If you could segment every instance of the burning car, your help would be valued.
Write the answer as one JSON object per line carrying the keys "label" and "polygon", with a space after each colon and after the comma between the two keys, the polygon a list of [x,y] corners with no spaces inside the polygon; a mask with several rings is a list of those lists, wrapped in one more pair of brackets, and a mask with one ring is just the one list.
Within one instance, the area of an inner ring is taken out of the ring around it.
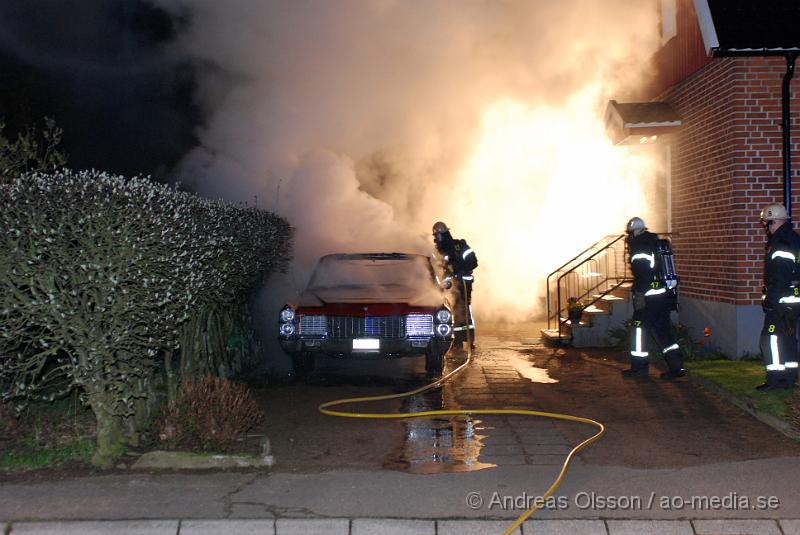
{"label": "burning car", "polygon": [[280,312],[279,335],[282,348],[292,356],[295,373],[300,377],[312,372],[317,357],[377,358],[425,354],[426,370],[430,373],[441,373],[444,355],[450,348],[453,338],[453,315],[445,295],[437,280],[429,257],[417,254],[393,253],[366,253],[362,254],[331,254],[320,259],[307,286],[295,304],[286,305]]}

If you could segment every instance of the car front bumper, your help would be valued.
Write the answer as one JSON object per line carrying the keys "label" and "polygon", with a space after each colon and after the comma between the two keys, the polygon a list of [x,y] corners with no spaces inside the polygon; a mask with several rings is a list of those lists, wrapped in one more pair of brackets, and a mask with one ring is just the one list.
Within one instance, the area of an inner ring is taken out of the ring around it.
{"label": "car front bumper", "polygon": [[353,349],[353,339],[341,339],[333,340],[317,338],[309,338],[305,339],[293,338],[280,340],[281,347],[289,354],[309,353],[322,356],[345,357],[363,359],[410,356],[424,354],[429,347],[436,353],[444,354],[449,350],[452,344],[452,339],[428,338],[385,339],[379,338],[379,349]]}

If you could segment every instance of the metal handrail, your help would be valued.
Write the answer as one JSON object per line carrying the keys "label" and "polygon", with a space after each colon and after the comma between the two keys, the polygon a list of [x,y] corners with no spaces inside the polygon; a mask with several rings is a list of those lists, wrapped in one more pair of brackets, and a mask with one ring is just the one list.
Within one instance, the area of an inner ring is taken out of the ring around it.
{"label": "metal handrail", "polygon": [[[548,275],[547,286],[548,330],[554,322],[558,328],[559,342],[562,342],[563,328],[567,321],[562,314],[567,308],[567,297],[575,297],[586,308],[596,303],[604,297],[632,279],[625,256],[625,234],[606,236],[589,247]],[[551,279],[555,276],[555,304],[552,298]]]}
{"label": "metal handrail", "polygon": [[588,253],[601,247],[601,244],[605,241],[614,237],[612,236],[606,236],[589,246],[574,257],[549,274],[546,280],[546,285],[547,289],[546,296],[546,301],[548,324],[548,329],[551,329],[551,300],[550,281],[552,277],[556,275],[569,265],[578,262],[578,260]]}
{"label": "metal handrail", "polygon": [[[551,293],[550,288],[551,282],[551,278],[557,275],[572,264],[577,265],[583,262],[582,258],[590,252],[601,250],[606,246],[605,242],[616,239],[618,237],[614,235],[609,235],[602,238],[585,249],[568,261],[549,274],[546,280],[547,291],[546,296],[546,303],[548,314],[548,329],[551,328],[551,320],[553,316],[551,306]],[[590,254],[588,258],[593,257]],[[571,270],[571,267],[567,272]]]}

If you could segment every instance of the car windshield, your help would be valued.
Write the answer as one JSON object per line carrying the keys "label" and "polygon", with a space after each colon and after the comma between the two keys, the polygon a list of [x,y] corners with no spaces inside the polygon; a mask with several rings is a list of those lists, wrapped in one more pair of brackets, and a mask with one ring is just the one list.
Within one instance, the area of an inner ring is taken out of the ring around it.
{"label": "car windshield", "polygon": [[414,289],[429,286],[434,283],[433,276],[428,258],[421,255],[402,255],[387,257],[355,255],[351,256],[338,255],[322,257],[311,278],[308,289],[312,291],[337,288],[401,287]]}

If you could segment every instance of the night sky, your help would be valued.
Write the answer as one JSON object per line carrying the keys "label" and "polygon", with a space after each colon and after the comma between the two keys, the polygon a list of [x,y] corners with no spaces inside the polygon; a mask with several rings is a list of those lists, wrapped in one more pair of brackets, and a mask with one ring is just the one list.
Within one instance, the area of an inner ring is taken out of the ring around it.
{"label": "night sky", "polygon": [[75,169],[93,168],[127,175],[152,174],[161,179],[167,179],[183,154],[196,143],[192,133],[199,117],[192,100],[194,85],[192,69],[187,63],[169,59],[168,45],[179,23],[148,4],[133,0],[3,0],[0,4],[0,112],[7,125],[5,134],[10,137],[24,124],[42,125],[44,116],[53,117],[64,132],[62,147],[69,155],[68,166]]}

